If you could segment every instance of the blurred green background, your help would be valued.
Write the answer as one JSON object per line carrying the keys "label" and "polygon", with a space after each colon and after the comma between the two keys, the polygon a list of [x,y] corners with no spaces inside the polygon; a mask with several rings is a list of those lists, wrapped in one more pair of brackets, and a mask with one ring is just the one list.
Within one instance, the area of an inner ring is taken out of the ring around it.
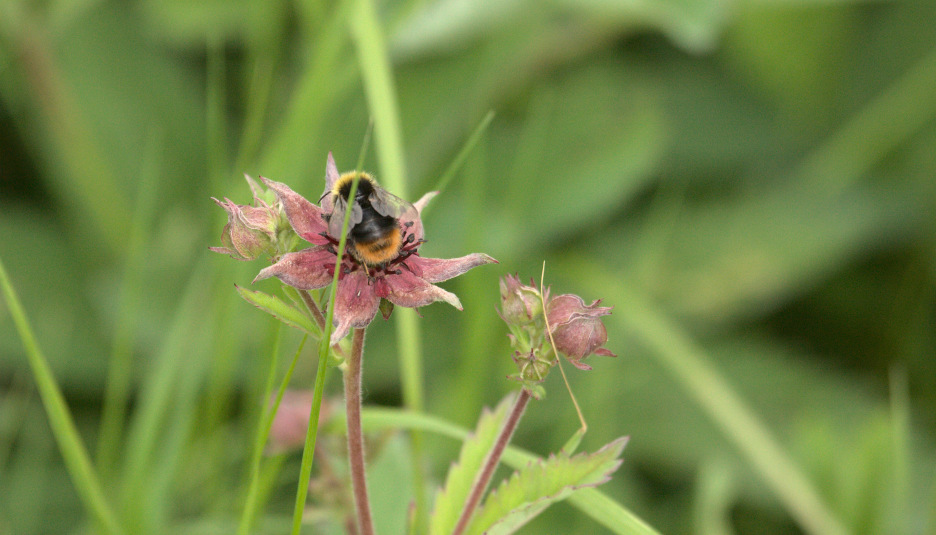
{"label": "blurred green background", "polygon": [[[590,427],[582,447],[590,451],[620,435],[631,435],[621,470],[602,489],[663,533],[800,533],[805,527],[758,463],[762,448],[744,438],[752,426],[727,410],[738,405],[776,443],[832,514],[853,534],[936,532],[936,3],[927,1],[509,0],[420,0],[377,4],[381,30],[372,36],[391,61],[409,200],[439,186],[439,179],[489,111],[496,117],[426,214],[426,256],[449,257],[480,251],[500,260],[443,285],[461,296],[464,313],[441,304],[420,311],[426,412],[470,428],[481,410],[513,388],[506,330],[496,315],[499,275],[539,276],[543,259],[553,293],[575,293],[616,307],[607,322],[614,359],[590,358],[594,372],[569,372]],[[107,495],[130,533],[231,533],[238,519],[275,322],[237,297],[233,284],[276,292],[277,282],[249,283],[263,262],[241,263],[210,252],[226,219],[210,196],[246,204],[252,199],[241,174],[265,175],[317,200],[329,150],[343,171],[355,165],[369,119],[394,108],[370,109],[362,75],[380,71],[349,31],[357,17],[353,1],[0,1],[0,252],[96,465]],[[8,309],[0,304],[0,534],[83,533],[93,531],[62,462]],[[513,442],[540,454],[556,451],[578,426],[574,410],[556,375],[546,400],[532,405]],[[365,404],[397,406],[403,402],[394,319],[371,326],[365,358]],[[284,533],[295,491],[299,455],[286,455],[268,470],[269,503],[259,533]],[[549,510],[521,533],[602,533],[606,529],[565,503]],[[377,517],[406,510],[389,504],[408,479],[378,457],[371,474]],[[427,433],[422,447],[431,487],[438,486],[459,444]],[[364,167],[382,178],[384,130],[380,121]],[[292,384],[310,387],[316,363],[309,343]],[[301,335],[283,327],[280,359],[284,368]],[[340,374],[333,372],[328,391],[340,395]],[[392,441],[382,454],[408,459]]]}

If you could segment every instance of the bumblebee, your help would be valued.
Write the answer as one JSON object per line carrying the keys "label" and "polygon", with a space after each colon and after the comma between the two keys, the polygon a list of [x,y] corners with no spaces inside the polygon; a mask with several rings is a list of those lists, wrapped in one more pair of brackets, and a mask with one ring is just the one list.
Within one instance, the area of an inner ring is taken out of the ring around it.
{"label": "bumblebee", "polygon": [[[383,267],[400,257],[404,247],[408,253],[416,237],[411,234],[407,236],[407,231],[417,216],[415,206],[381,188],[372,176],[364,172],[352,171],[342,174],[336,181],[331,191],[325,195],[331,195],[334,208],[328,219],[328,233],[334,237],[340,236],[346,211],[350,205],[352,210],[348,228],[347,245],[349,253],[360,263],[368,268]],[[356,176],[361,176],[353,201],[348,201],[353,181]],[[407,214],[409,222],[401,227],[400,218]]]}

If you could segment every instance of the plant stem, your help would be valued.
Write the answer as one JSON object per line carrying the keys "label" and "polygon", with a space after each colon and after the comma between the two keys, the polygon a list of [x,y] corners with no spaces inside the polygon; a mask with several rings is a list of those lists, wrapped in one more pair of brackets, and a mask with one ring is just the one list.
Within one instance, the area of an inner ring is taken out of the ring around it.
{"label": "plant stem", "polygon": [[354,499],[360,533],[362,535],[373,535],[374,531],[367,490],[364,454],[364,443],[361,420],[361,391],[362,359],[365,331],[362,327],[354,330],[351,353],[344,376],[347,428],[348,453]]}
{"label": "plant stem", "polygon": [[305,303],[313,318],[317,325],[324,331],[325,325],[325,319],[320,309],[308,290],[298,290],[299,294]]}
{"label": "plant stem", "polygon": [[473,485],[460,517],[451,535],[461,535],[468,526],[469,522],[481,499],[499,462],[501,457],[509,442],[520,420],[531,397],[530,393],[526,389],[522,389],[492,449],[489,453],[481,470]]}

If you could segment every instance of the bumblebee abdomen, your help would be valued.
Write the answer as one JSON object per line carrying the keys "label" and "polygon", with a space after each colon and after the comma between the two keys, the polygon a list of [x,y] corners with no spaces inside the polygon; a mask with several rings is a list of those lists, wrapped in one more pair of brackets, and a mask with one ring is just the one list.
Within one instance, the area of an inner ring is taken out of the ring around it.
{"label": "bumblebee abdomen", "polygon": [[402,237],[398,226],[394,226],[384,230],[382,234],[375,236],[368,236],[372,239],[363,240],[354,236],[354,232],[352,232],[351,249],[352,254],[361,262],[369,266],[375,266],[386,263],[396,257],[402,244]]}

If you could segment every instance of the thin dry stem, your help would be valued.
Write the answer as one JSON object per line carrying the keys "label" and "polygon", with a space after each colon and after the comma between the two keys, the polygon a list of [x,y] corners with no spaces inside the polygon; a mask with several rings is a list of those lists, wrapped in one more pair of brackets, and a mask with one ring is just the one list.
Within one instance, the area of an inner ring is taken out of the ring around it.
{"label": "thin dry stem", "polygon": [[552,331],[548,323],[548,318],[544,294],[545,260],[541,271],[540,292],[540,299],[544,316],[546,319],[545,324],[550,344],[565,385],[572,401],[580,421],[582,433],[587,432],[587,424],[581,411],[580,407],[568,381],[567,377],[562,366],[560,357],[553,338]]}

